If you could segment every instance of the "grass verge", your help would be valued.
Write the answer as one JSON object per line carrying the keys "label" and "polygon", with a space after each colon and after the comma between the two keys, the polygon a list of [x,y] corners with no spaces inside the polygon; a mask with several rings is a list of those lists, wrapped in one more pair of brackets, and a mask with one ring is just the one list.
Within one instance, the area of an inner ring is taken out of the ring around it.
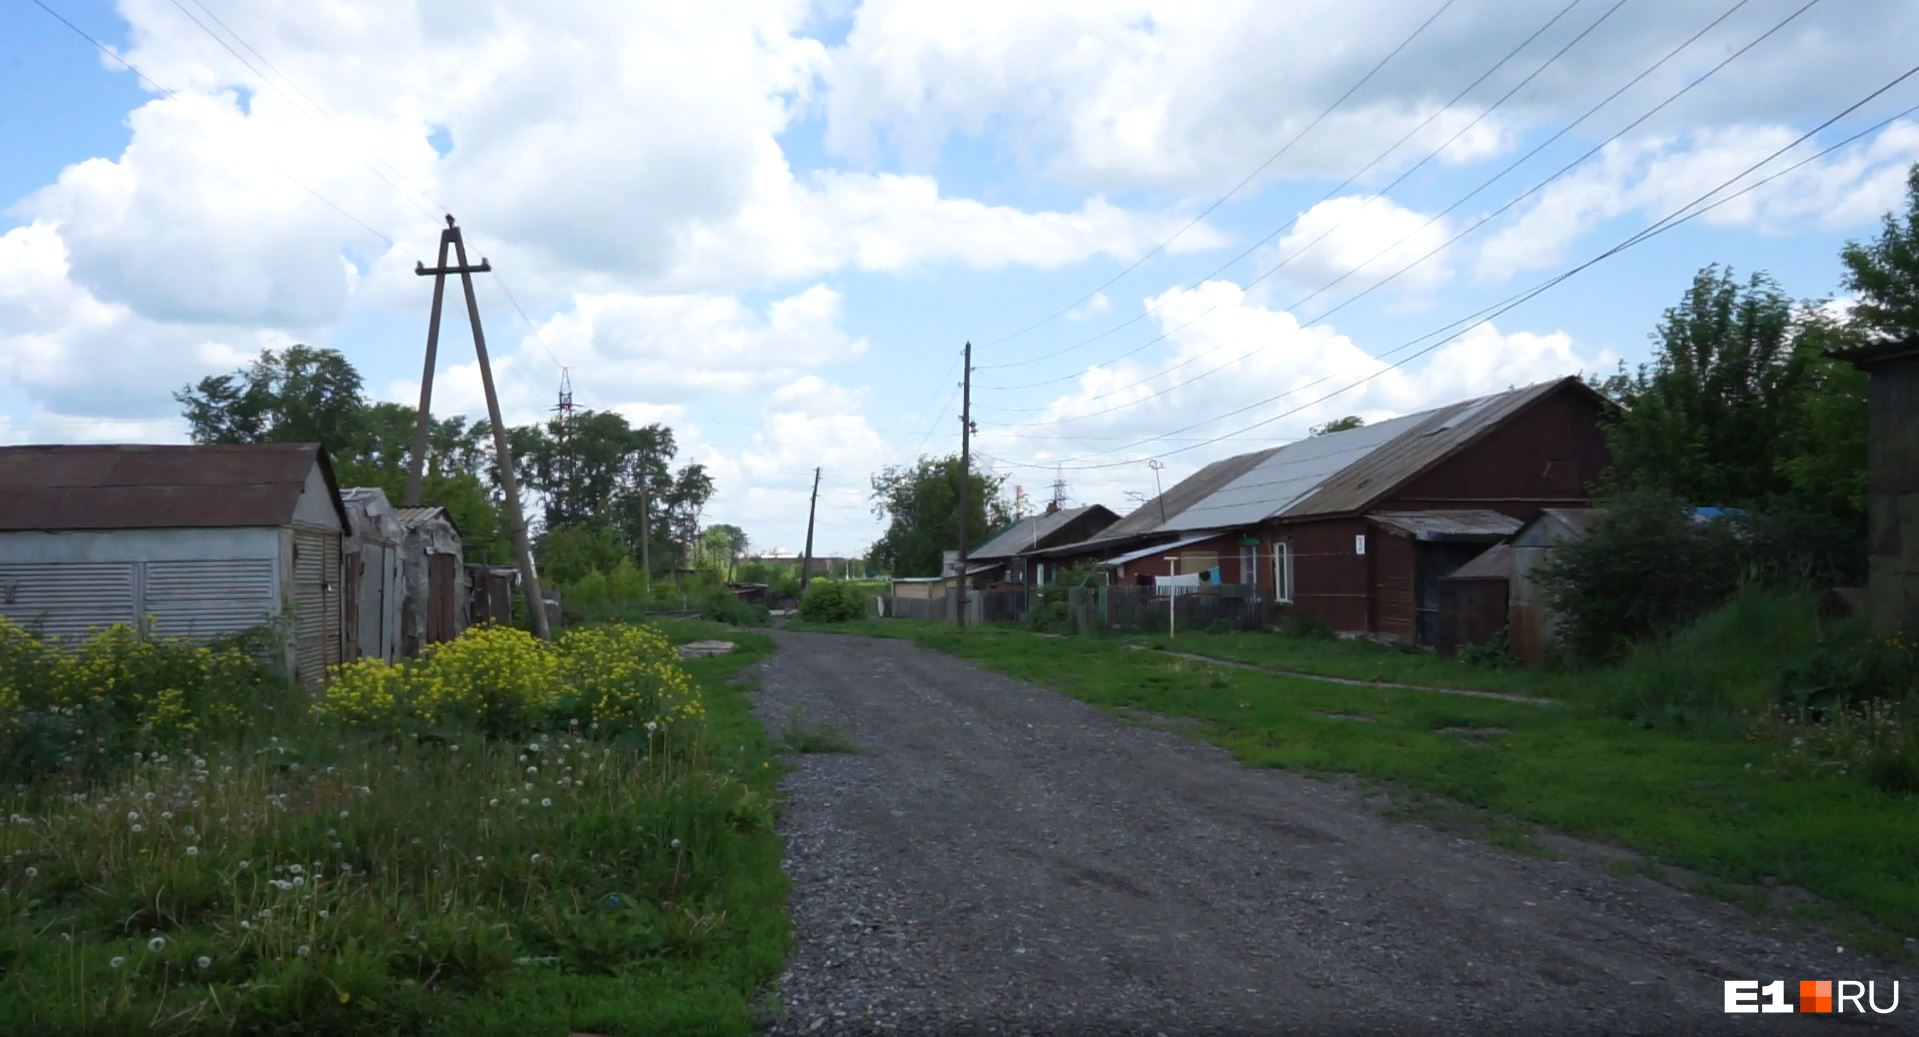
{"label": "grass verge", "polygon": [[[1682,727],[1635,722],[1590,709],[1555,708],[1418,691],[1345,685],[1243,671],[1116,645],[1111,639],[1045,638],[1003,627],[956,629],[946,624],[879,620],[822,629],[899,636],[1114,711],[1191,718],[1180,730],[1227,748],[1246,764],[1322,774],[1353,774],[1493,812],[1495,825],[1511,819],[1625,847],[1736,887],[1797,887],[1827,902],[1795,908],[1846,931],[1854,943],[1890,953],[1901,948],[1897,936],[1919,935],[1919,885],[1910,881],[1912,856],[1919,851],[1919,813],[1914,799],[1885,793],[1854,773],[1792,766],[1778,739],[1732,722]],[[1501,838],[1523,849],[1519,829]],[[1514,682],[1492,690],[1537,691]]]}
{"label": "grass verge", "polygon": [[289,719],[270,734],[146,757],[94,782],[52,777],[4,796],[0,846],[0,1033],[105,1033],[750,1034],[757,997],[782,965],[789,937],[780,841],[772,829],[777,756],[749,707],[738,671],[772,652],[771,638],[707,623],[667,623],[676,642],[719,635],[739,645],[735,653],[686,662],[705,710],[698,733],[666,750],[646,736],[590,737],[577,722],[525,738],[489,740],[476,731],[399,732]]}

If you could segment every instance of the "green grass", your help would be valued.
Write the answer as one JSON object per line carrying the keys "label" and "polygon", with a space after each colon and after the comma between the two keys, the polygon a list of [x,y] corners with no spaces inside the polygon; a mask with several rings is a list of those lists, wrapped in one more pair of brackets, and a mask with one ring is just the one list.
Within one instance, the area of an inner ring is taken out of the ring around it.
{"label": "green grass", "polygon": [[[955,629],[947,624],[876,621],[879,630],[1122,713],[1138,711],[1197,720],[1183,730],[1226,748],[1245,764],[1321,774],[1354,774],[1492,812],[1495,823],[1541,824],[1567,833],[1624,846],[1727,884],[1754,885],[1768,881],[1805,888],[1835,905],[1823,913],[1865,935],[1862,919],[1904,935],[1919,935],[1919,886],[1910,876],[1919,849],[1919,801],[1882,792],[1857,775],[1787,767],[1780,740],[1747,736],[1733,725],[1646,725],[1584,708],[1549,707],[1406,690],[1343,685],[1219,667],[1148,650],[1128,651],[1105,639],[1045,638],[1006,628]],[[1674,673],[1649,659],[1629,666],[1627,676],[1600,674],[1595,680],[1638,680],[1654,672]],[[1522,673],[1497,672],[1496,690],[1533,691]],[[1703,662],[1694,662],[1695,676],[1718,687],[1732,678]],[[1409,663],[1378,674],[1402,679],[1418,673]],[[869,624],[847,624],[833,630],[868,633]],[[1521,846],[1519,829],[1494,838]],[[1728,663],[1736,671],[1760,668],[1744,660]],[[1766,655],[1763,645],[1747,644],[1746,653]]]}
{"label": "green grass", "polygon": [[789,939],[781,841],[772,829],[779,758],[750,709],[740,671],[773,651],[771,638],[702,622],[668,623],[676,642],[719,635],[739,645],[735,653],[686,663],[702,691],[707,721],[694,741],[665,750],[635,740],[548,733],[518,742],[490,742],[473,732],[443,731],[426,738],[336,728],[318,721],[278,723],[277,733],[145,759],[92,784],[54,777],[0,799],[0,974],[0,1033],[161,1033],[750,1034],[762,991],[782,966]]}

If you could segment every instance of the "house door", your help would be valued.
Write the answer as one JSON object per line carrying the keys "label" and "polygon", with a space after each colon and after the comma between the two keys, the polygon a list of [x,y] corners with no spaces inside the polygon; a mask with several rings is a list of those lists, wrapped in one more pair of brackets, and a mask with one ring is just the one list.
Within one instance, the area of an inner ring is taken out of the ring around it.
{"label": "house door", "polygon": [[1436,644],[1439,628],[1440,580],[1459,568],[1485,550],[1487,545],[1471,543],[1417,542],[1415,546],[1415,643],[1422,645]]}

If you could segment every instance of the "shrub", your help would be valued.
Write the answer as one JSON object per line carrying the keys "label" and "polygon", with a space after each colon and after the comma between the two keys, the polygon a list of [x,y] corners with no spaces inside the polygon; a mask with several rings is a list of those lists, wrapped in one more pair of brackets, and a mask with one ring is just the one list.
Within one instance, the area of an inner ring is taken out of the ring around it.
{"label": "shrub", "polygon": [[93,776],[140,751],[150,752],[226,738],[253,725],[292,695],[288,683],[236,641],[215,647],[182,640],[145,637],[123,625],[107,628],[68,648],[48,642],[0,616],[0,775],[20,780],[63,769]]}
{"label": "shrub", "polygon": [[766,626],[770,624],[770,613],[766,606],[744,602],[729,590],[718,589],[703,593],[699,605],[701,614],[704,619],[736,626]]}
{"label": "shrub", "polygon": [[1503,627],[1495,636],[1482,643],[1466,645],[1459,650],[1457,658],[1462,663],[1484,669],[1511,669],[1520,665],[1519,660],[1511,653],[1507,632]]}
{"label": "shrub", "polygon": [[418,660],[393,664],[378,660],[363,660],[337,668],[314,712],[348,726],[424,729],[443,726],[472,726],[491,738],[519,738],[540,730],[565,729],[588,723],[606,736],[637,730],[673,732],[698,722],[704,710],[675,650],[660,632],[643,626],[609,625],[570,631],[554,646],[516,629],[497,626],[472,627],[455,640],[434,645]]}
{"label": "shrub", "polygon": [[[1633,646],[1614,668],[1592,674],[1579,684],[1580,693],[1597,709],[1620,718],[1672,724],[1697,724],[1768,712],[1780,672],[1812,652],[1823,634],[1815,596],[1747,584],[1728,601],[1677,632]],[[1840,625],[1840,629],[1854,629],[1860,622],[1856,617]]]}
{"label": "shrub", "polygon": [[1574,661],[1593,665],[1618,660],[1637,642],[1671,634],[1726,600],[1739,583],[1741,564],[1736,538],[1729,522],[1695,522],[1689,508],[1672,498],[1645,493],[1618,497],[1599,515],[1585,537],[1558,546],[1536,574],[1556,617],[1559,646]]}
{"label": "shrub", "polygon": [[1822,642],[1799,663],[1781,671],[1778,686],[1778,702],[1782,712],[1817,720],[1838,712],[1863,707],[1876,702],[1902,700],[1913,696],[1919,689],[1919,654],[1898,635],[1884,639],[1868,637],[1836,638]]}
{"label": "shrub", "polygon": [[[698,726],[705,710],[696,688],[667,637],[653,628],[620,625],[584,628],[563,634],[558,647],[570,696],[600,729],[613,732],[643,730],[649,733],[677,734]],[[560,703],[572,712],[570,701]]]}
{"label": "shrub", "polygon": [[1337,637],[1337,633],[1329,622],[1321,616],[1295,607],[1289,611],[1280,628],[1282,634],[1299,639],[1330,640]]}
{"label": "shrub", "polygon": [[1056,572],[1053,578],[1035,590],[1028,607],[1027,625],[1035,631],[1073,633],[1076,629],[1070,611],[1071,593],[1074,588],[1095,586],[1097,570],[1090,566],[1078,566]]}
{"label": "shrub", "polygon": [[867,611],[866,597],[856,587],[840,581],[818,579],[811,582],[805,595],[800,601],[799,614],[805,621],[829,623],[847,622],[863,618]]}

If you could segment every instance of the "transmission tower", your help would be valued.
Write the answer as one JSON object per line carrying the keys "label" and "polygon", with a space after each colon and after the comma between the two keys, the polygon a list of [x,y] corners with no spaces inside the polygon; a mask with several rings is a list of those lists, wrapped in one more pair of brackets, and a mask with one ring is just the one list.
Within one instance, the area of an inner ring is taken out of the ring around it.
{"label": "transmission tower", "polygon": [[557,403],[553,410],[556,415],[560,491],[557,511],[568,520],[574,519],[573,506],[576,496],[577,463],[574,455],[571,431],[574,411],[573,395],[569,369],[563,366]]}

